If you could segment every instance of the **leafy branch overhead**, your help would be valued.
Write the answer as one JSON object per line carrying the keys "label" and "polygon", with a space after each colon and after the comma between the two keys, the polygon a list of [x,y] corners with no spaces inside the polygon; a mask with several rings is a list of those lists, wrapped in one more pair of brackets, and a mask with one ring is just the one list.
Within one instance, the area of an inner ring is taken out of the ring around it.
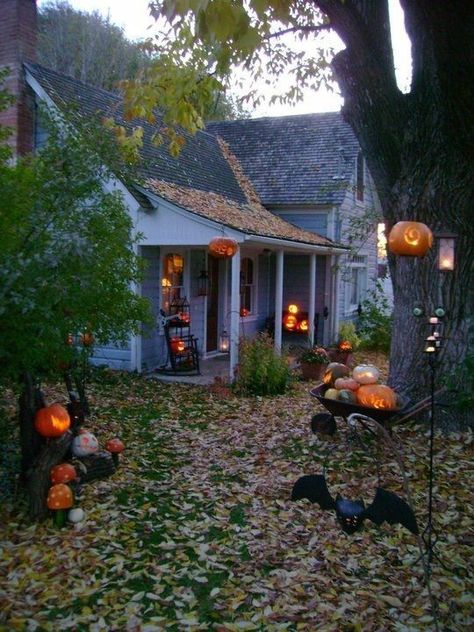
{"label": "leafy branch overhead", "polygon": [[[332,52],[329,47],[315,45],[310,56],[304,45],[306,39],[330,28],[326,18],[310,3],[281,1],[236,3],[229,0],[216,0],[208,2],[150,2],[151,15],[166,27],[146,44],[154,60],[143,70],[139,79],[124,81],[126,111],[129,118],[141,117],[155,123],[155,107],[162,111],[164,128],[155,139],[161,143],[167,137],[172,154],[178,153],[182,143],[179,127],[193,133],[202,127],[216,92],[229,88],[233,79],[231,73],[233,68],[240,68],[243,72],[250,73],[254,81],[277,82],[284,72],[290,72],[294,80],[286,93],[270,98],[290,103],[302,99],[302,89],[308,86],[316,88],[323,82],[327,84],[330,79],[329,59]],[[256,104],[262,98],[252,86],[241,99]],[[294,42],[286,43],[285,38],[290,33],[296,33],[302,45],[293,47]]]}

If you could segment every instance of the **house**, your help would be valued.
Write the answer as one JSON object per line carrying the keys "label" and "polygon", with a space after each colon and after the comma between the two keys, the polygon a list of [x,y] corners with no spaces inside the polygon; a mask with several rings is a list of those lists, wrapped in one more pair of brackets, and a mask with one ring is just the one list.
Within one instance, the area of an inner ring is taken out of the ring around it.
{"label": "house", "polygon": [[[366,182],[368,175],[355,138],[338,113],[263,119],[211,124],[206,130],[188,138],[180,157],[172,158],[164,147],[156,147],[150,140],[157,127],[140,121],[145,131],[141,162],[137,169],[137,183],[128,186],[116,178],[109,185],[122,192],[136,229],[144,236],[138,251],[148,263],[145,281],[137,291],[149,299],[157,319],[157,327],[132,337],[126,346],[95,349],[94,362],[122,369],[143,370],[164,366],[171,352],[160,310],[169,315],[175,306],[186,309],[187,328],[197,340],[199,355],[205,358],[219,352],[219,335],[225,330],[230,336],[229,373],[232,377],[238,358],[238,340],[241,335],[249,336],[271,325],[277,351],[282,347],[285,331],[283,315],[291,303],[305,313],[304,337],[326,343],[336,338],[339,319],[353,318],[376,267],[375,241],[362,244],[355,255],[341,243],[351,215],[359,214],[374,201]],[[45,137],[38,112],[40,105],[58,110],[74,106],[83,116],[110,116],[125,126],[120,96],[85,84],[35,64],[36,8],[34,0],[4,0],[0,32],[0,66],[11,67],[9,89],[19,97],[15,105],[0,117],[0,123],[14,126],[13,144],[18,154],[34,151]],[[207,253],[210,239],[222,234],[238,242],[239,250],[230,260],[216,258]]]}

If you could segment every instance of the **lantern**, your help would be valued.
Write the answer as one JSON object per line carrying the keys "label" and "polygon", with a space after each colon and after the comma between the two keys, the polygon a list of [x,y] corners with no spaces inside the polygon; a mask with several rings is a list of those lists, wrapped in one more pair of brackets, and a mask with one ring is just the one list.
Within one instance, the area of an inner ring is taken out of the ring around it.
{"label": "lantern", "polygon": [[392,228],[388,237],[388,248],[392,253],[397,255],[421,257],[425,255],[427,251],[431,248],[433,241],[433,235],[430,229],[424,224],[420,222],[408,221],[402,221],[395,224]]}
{"label": "lantern", "polygon": [[327,367],[325,372],[323,376],[323,383],[332,387],[334,386],[336,379],[349,376],[349,370],[347,366],[341,363],[333,362],[327,365]]}
{"label": "lantern", "polygon": [[247,317],[249,314],[249,310],[247,308],[243,307],[241,308],[240,309],[240,317]]}
{"label": "lantern", "polygon": [[219,351],[222,353],[228,353],[230,349],[230,343],[229,334],[225,331],[227,330],[223,330],[219,338]]}
{"label": "lantern", "polygon": [[70,418],[66,409],[58,404],[51,404],[53,405],[41,409],[37,411],[34,424],[36,431],[43,436],[50,438],[62,436],[70,427]]}
{"label": "lantern", "polygon": [[296,316],[292,314],[289,314],[284,317],[283,322],[284,327],[289,331],[292,331],[296,330],[298,323]]}
{"label": "lantern", "polygon": [[309,328],[309,324],[307,320],[302,320],[298,325],[298,327],[299,331],[306,332],[307,332]]}
{"label": "lantern", "polygon": [[288,312],[291,314],[297,314],[299,310],[298,306],[295,304],[290,304],[288,307]]}
{"label": "lantern", "polygon": [[436,237],[438,244],[438,250],[437,267],[439,271],[453,271],[455,267],[455,244],[456,236],[453,234],[437,234]]}
{"label": "lantern", "polygon": [[185,344],[184,340],[178,337],[172,337],[170,341],[170,345],[172,353],[182,353],[185,349]]}
{"label": "lantern", "polygon": [[352,377],[360,384],[374,384],[378,381],[380,374],[379,370],[375,366],[369,365],[358,365],[353,369]]}
{"label": "lantern", "polygon": [[210,254],[215,257],[224,259],[231,258],[236,254],[239,248],[237,241],[231,238],[223,236],[213,237],[209,243],[208,248]]}
{"label": "lantern", "polygon": [[362,406],[371,408],[391,410],[397,408],[397,395],[391,388],[385,385],[371,384],[364,384],[355,393],[358,403]]}

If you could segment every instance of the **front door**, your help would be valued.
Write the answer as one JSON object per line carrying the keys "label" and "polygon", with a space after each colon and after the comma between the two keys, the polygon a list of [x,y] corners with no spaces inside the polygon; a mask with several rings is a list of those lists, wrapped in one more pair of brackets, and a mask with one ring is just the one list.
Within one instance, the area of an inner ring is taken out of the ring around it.
{"label": "front door", "polygon": [[209,254],[208,259],[208,281],[209,287],[207,301],[207,337],[206,352],[212,352],[217,350],[218,342],[218,316],[219,296],[218,292],[219,288],[219,260]]}

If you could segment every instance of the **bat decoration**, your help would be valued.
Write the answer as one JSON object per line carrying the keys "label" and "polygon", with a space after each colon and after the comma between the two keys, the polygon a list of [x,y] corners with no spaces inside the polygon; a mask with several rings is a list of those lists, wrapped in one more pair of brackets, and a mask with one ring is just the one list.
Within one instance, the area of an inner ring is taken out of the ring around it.
{"label": "bat decoration", "polygon": [[344,532],[351,534],[360,529],[364,520],[369,519],[379,526],[385,521],[391,524],[400,523],[416,536],[419,532],[416,517],[408,504],[397,495],[381,487],[377,488],[373,502],[367,508],[362,500],[353,501],[344,499],[338,495],[334,501],[328,489],[325,476],[321,475],[305,475],[297,480],[292,491],[291,500],[307,499],[313,503],[318,503],[322,509],[335,510],[337,518]]}

